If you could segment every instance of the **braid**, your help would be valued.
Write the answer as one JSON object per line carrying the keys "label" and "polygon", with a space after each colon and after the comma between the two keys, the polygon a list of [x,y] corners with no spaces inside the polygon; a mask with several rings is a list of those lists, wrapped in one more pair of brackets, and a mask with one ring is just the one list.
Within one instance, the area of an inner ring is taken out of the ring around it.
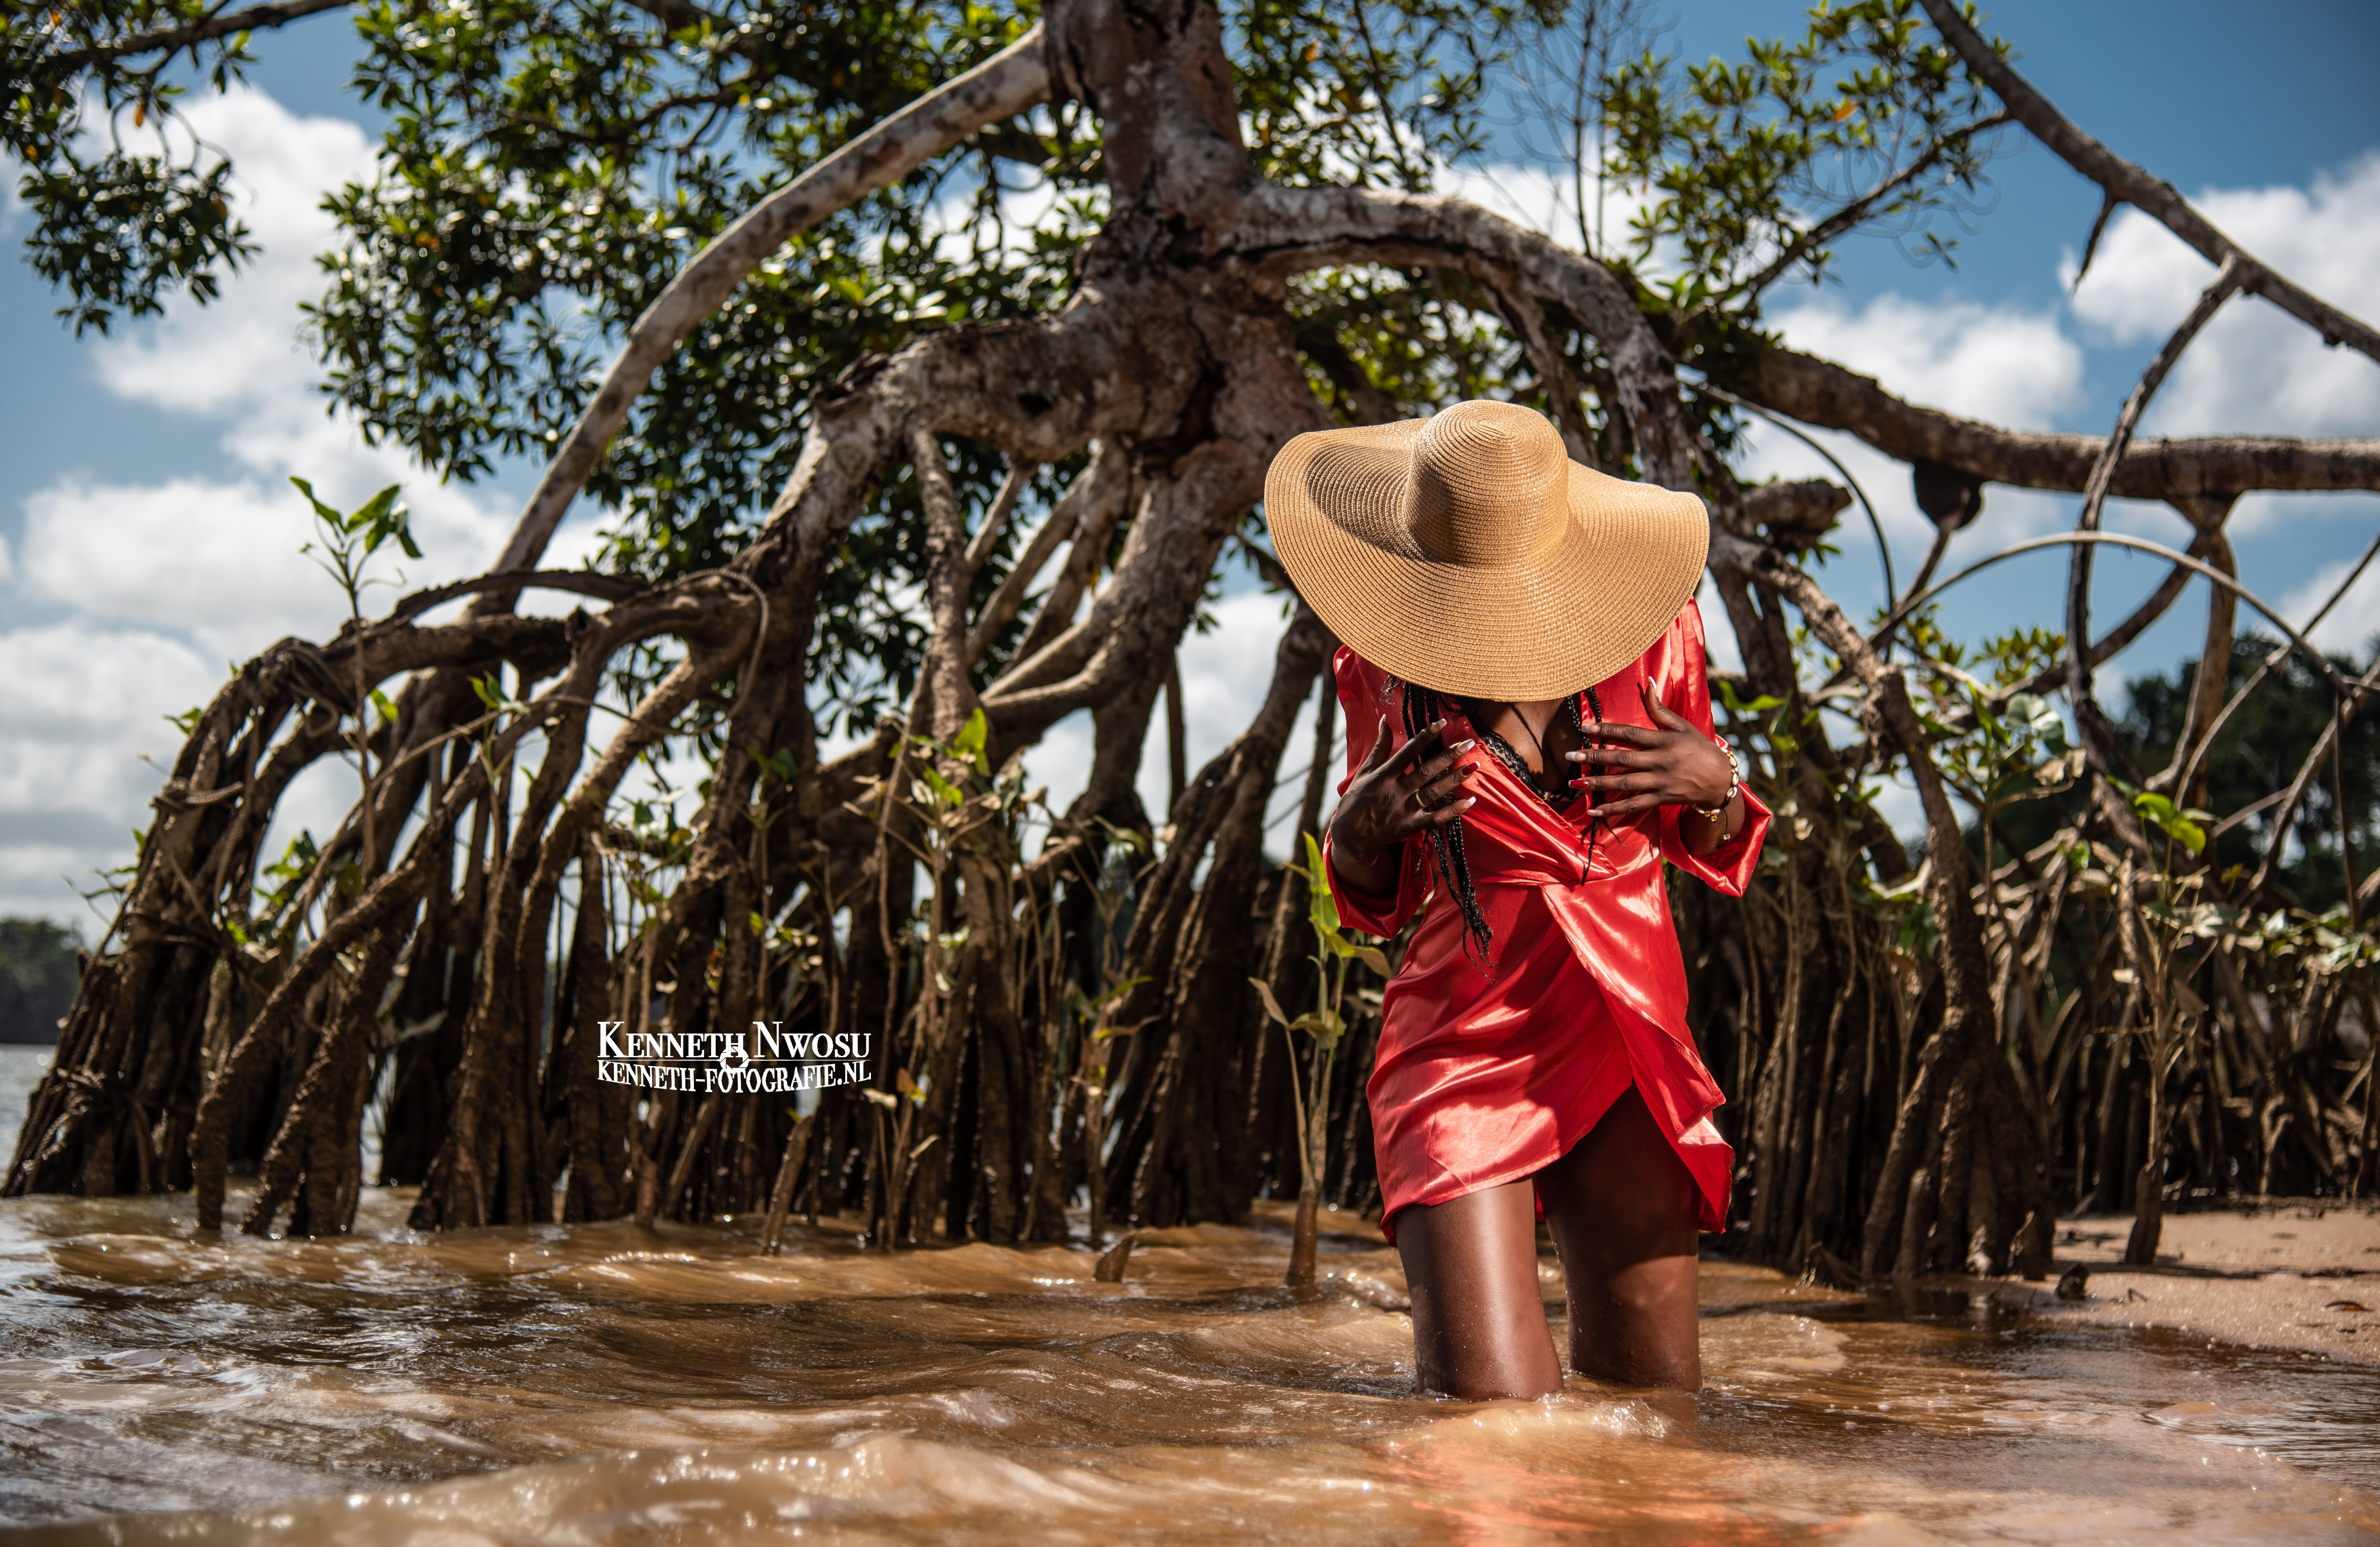
{"label": "braid", "polygon": [[[1595,808],[1599,804],[1591,787],[1587,792],[1589,809],[1585,869],[1591,874],[1596,842],[1604,819]],[[1599,729],[1603,724],[1603,713],[1595,688],[1588,687],[1585,695]],[[1574,696],[1571,701],[1573,715],[1577,713],[1577,701]],[[1595,745],[1599,749],[1605,745],[1599,736]],[[1584,741],[1584,725],[1579,727]]]}
{"label": "braid", "polygon": [[[1464,922],[1467,950],[1484,969],[1488,965],[1493,932],[1478,903],[1463,849],[1463,819],[1459,816],[1429,831],[1434,863],[1440,883],[1458,908]],[[1402,697],[1402,717],[1408,741],[1438,717],[1442,707],[1438,693],[1407,682]]]}

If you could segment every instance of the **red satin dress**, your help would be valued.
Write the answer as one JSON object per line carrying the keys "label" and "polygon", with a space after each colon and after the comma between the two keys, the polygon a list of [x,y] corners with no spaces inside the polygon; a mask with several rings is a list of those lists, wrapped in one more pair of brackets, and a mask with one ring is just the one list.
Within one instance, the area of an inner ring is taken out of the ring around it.
{"label": "red satin dress", "polygon": [[[1388,1237],[1402,1207],[1439,1202],[1538,1173],[1573,1147],[1633,1084],[1698,1185],[1702,1230],[1724,1229],[1733,1154],[1707,1117],[1724,1099],[1700,1058],[1684,1020],[1687,984],[1664,885],[1663,859],[1731,895],[1741,895],[1755,868],[1771,813],[1744,788],[1744,824],[1734,838],[1705,857],[1690,854],[1680,838],[1681,806],[1597,824],[1589,858],[1589,805],[1582,790],[1557,810],[1491,754],[1483,737],[1469,790],[1478,802],[1463,817],[1463,842],[1475,895],[1494,935],[1486,968],[1465,953],[1463,915],[1439,884],[1427,837],[1406,840],[1395,898],[1361,896],[1332,877],[1342,920],[1357,930],[1390,936],[1420,908],[1423,919],[1383,999],[1381,1036],[1368,1092]],[[1649,725],[1637,683],[1707,735],[1712,729],[1703,623],[1693,601],[1638,661],[1595,688],[1608,722]],[[1349,732],[1350,775],[1371,751],[1385,716],[1392,748],[1404,740],[1402,684],[1343,647],[1332,663]],[[1479,734],[1452,700],[1440,699],[1450,744]]]}

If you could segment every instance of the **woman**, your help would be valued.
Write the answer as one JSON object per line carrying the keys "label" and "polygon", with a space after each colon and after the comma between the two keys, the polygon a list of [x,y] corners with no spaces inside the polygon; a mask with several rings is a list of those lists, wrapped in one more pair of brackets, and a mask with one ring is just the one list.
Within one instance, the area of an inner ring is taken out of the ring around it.
{"label": "woman", "polygon": [[1284,446],[1268,475],[1267,511],[1280,555],[1305,598],[1343,643],[1333,664],[1349,729],[1350,773],[1325,836],[1327,864],[1343,920],[1383,936],[1422,919],[1383,1003],[1381,1040],[1368,1090],[1388,1232],[1410,1283],[1419,1376],[1424,1387],[1465,1397],[1544,1395],[1561,1384],[1536,1279],[1536,1219],[1544,1216],[1565,1270],[1572,1368],[1626,1384],[1697,1387],[1696,1231],[1723,1228],[1731,1154],[1707,1119],[1721,1099],[1684,1026],[1684,976],[1664,890],[1663,859],[1740,895],[1755,862],[1769,813],[1738,780],[1734,754],[1713,737],[1697,587],[1709,535],[1700,500],[1572,465],[1546,419],[1517,405],[1468,401],[1424,420],[1304,434]]}

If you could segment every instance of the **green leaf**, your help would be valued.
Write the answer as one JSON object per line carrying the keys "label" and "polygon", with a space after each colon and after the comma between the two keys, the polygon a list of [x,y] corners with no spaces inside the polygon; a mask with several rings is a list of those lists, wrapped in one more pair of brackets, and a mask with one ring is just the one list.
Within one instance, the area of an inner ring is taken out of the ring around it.
{"label": "green leaf", "polygon": [[391,700],[381,689],[375,688],[370,692],[370,700],[372,706],[381,715],[384,722],[393,723],[397,719],[396,708]]}
{"label": "green leaf", "polygon": [[1264,980],[1252,977],[1247,980],[1257,989],[1266,1013],[1275,1023],[1287,1027],[1292,1026],[1292,1021],[1282,1009],[1269,984]]}
{"label": "green leaf", "polygon": [[376,493],[350,518],[359,523],[378,525],[404,517],[404,507],[396,504],[401,486],[391,483]]}
{"label": "green leaf", "polygon": [[953,808],[963,804],[965,794],[929,767],[920,765],[918,770],[919,779],[942,804]]}
{"label": "green leaf", "polygon": [[345,516],[318,497],[309,481],[293,476],[288,480],[310,502],[317,518],[334,530],[344,532],[346,529]]}
{"label": "green leaf", "polygon": [[1335,937],[1342,927],[1330,882],[1327,865],[1319,844],[1311,833],[1302,834],[1307,857],[1307,871],[1310,883],[1310,917],[1316,932],[1326,938]]}
{"label": "green leaf", "polygon": [[2155,792],[2137,791],[2131,793],[2131,802],[2135,811],[2194,855],[2204,851],[2207,834],[2200,822],[2211,819],[2209,812],[2178,807],[2169,798]]}
{"label": "green leaf", "polygon": [[393,484],[382,489],[347,518],[347,530],[362,533],[365,554],[376,552],[391,536],[396,537],[408,555],[418,559],[420,555],[407,530],[407,510],[395,502],[401,486]]}
{"label": "green leaf", "polygon": [[1732,684],[1724,677],[1715,677],[1712,682],[1718,688],[1722,700],[1730,713],[1741,718],[1755,716],[1781,707],[1786,700],[1777,696],[1763,694],[1748,701],[1740,699]]}
{"label": "green leaf", "polygon": [[978,771],[987,774],[990,772],[985,751],[988,739],[988,722],[982,707],[978,704],[952,743],[952,749],[954,754],[973,763]]}

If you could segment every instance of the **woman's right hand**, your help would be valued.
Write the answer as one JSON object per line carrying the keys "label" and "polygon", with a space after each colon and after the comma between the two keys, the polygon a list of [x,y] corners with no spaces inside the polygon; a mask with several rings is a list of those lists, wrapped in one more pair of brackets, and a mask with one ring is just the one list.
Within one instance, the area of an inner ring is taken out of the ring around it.
{"label": "woman's right hand", "polygon": [[1408,836],[1451,823],[1476,802],[1462,791],[1477,765],[1457,761],[1476,744],[1468,739],[1448,748],[1444,743],[1445,720],[1439,720],[1392,750],[1388,720],[1382,716],[1369,754],[1359,765],[1329,822],[1333,871],[1350,890],[1372,897],[1394,895],[1398,887],[1398,866],[1403,842]]}

